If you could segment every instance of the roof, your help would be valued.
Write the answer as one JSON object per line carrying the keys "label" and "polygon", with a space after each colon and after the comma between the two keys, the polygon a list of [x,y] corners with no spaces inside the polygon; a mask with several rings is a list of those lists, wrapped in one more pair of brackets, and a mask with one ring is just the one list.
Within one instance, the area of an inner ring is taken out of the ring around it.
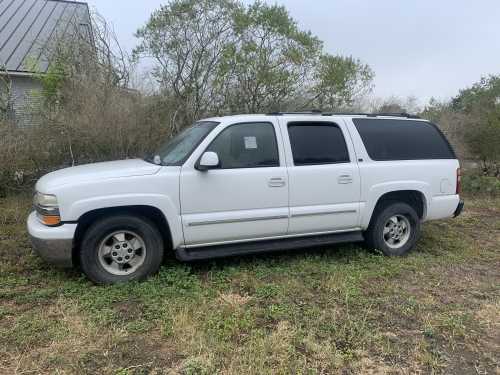
{"label": "roof", "polygon": [[318,111],[316,112],[280,112],[265,114],[243,114],[206,118],[199,121],[209,121],[224,122],[228,121],[247,122],[256,122],[268,120],[277,117],[296,120],[302,118],[306,119],[306,121],[310,121],[316,118],[319,119],[325,120],[337,118],[367,118],[390,119],[425,121],[427,120],[412,115],[401,113],[402,114],[394,113],[396,114],[386,113],[375,114],[363,113],[335,113],[327,112],[323,113]]}
{"label": "roof", "polygon": [[90,39],[90,15],[87,3],[62,0],[0,0],[0,69],[13,73],[21,73],[46,72],[50,63],[49,46],[55,41],[65,37],[77,35],[76,33],[84,33]]}

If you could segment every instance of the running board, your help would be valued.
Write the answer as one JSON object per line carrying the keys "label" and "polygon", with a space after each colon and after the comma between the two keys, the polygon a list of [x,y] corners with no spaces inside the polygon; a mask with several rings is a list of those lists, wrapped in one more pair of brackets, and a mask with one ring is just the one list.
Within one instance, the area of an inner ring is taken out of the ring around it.
{"label": "running board", "polygon": [[353,231],[334,234],[320,235],[305,237],[299,237],[271,240],[256,241],[243,243],[210,246],[187,248],[180,248],[176,250],[176,258],[182,261],[192,261],[217,258],[256,254],[272,252],[276,252],[328,245],[342,243],[363,241],[364,239],[361,231]]}

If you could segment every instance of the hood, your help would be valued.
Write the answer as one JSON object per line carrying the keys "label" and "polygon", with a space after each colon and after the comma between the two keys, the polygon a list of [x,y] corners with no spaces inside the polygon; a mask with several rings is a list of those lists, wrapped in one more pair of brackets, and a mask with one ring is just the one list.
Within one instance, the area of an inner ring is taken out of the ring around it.
{"label": "hood", "polygon": [[151,175],[157,173],[161,168],[161,166],[152,164],[140,159],[125,160],[108,162],[95,163],[62,169],[48,174],[44,176],[36,183],[36,190],[45,193],[49,193],[52,188],[70,184],[72,185],[82,183],[99,180],[137,176]]}

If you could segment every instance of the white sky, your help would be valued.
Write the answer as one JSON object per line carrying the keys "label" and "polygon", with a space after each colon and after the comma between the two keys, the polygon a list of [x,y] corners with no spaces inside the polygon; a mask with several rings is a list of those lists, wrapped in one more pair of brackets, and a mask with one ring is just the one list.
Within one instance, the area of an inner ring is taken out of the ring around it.
{"label": "white sky", "polygon": [[[284,4],[302,29],[309,30],[325,42],[325,51],[334,54],[351,55],[369,64],[376,73],[374,95],[380,97],[397,96],[401,97],[416,96],[421,103],[432,97],[443,99],[456,95],[460,88],[464,88],[479,80],[482,75],[500,74],[500,0],[276,0],[267,0],[268,3]],[[134,32],[147,21],[151,12],[167,1],[157,0],[88,0],[89,5],[94,8],[113,24],[122,46],[129,51],[138,43],[133,36]]]}

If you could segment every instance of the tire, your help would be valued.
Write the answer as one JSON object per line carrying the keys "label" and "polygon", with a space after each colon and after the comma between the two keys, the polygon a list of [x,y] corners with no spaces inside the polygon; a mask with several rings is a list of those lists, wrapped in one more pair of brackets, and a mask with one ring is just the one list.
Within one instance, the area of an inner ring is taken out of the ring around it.
{"label": "tire", "polygon": [[402,256],[408,254],[414,247],[420,235],[420,220],[414,208],[405,203],[394,201],[389,201],[382,204],[375,212],[369,227],[365,233],[366,244],[369,248],[381,251],[385,256]]}
{"label": "tire", "polygon": [[79,253],[81,267],[86,276],[96,284],[111,284],[127,282],[133,280],[143,280],[157,272],[162,262],[164,250],[162,237],[157,228],[151,221],[144,217],[121,214],[103,218],[93,223],[84,234]]}

